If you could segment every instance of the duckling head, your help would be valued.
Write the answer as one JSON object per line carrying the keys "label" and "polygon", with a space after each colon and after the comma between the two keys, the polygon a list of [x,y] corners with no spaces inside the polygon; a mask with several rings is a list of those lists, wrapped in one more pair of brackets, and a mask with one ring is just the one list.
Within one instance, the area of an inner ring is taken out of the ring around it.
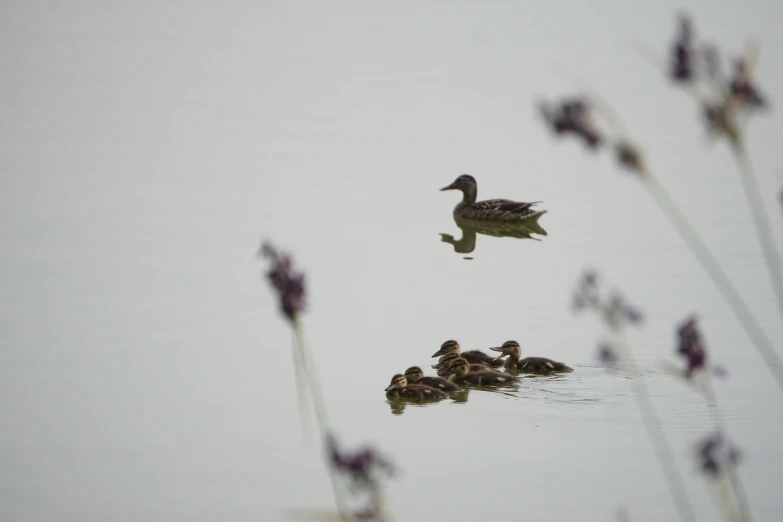
{"label": "duckling head", "polygon": [[468,362],[464,359],[460,357],[452,361],[448,368],[448,372],[452,375],[456,377],[460,377],[466,375],[469,371],[469,367]]}
{"label": "duckling head", "polygon": [[394,389],[399,389],[407,387],[407,381],[405,376],[401,374],[395,374],[392,378],[389,385],[385,389],[386,392],[392,391]]}
{"label": "duckling head", "polygon": [[447,355],[453,353],[458,354],[460,350],[460,347],[457,341],[453,340],[449,340],[444,342],[440,348],[432,357],[439,357]]}
{"label": "duckling head", "polygon": [[443,364],[443,366],[437,374],[442,377],[447,379],[452,376],[456,375],[454,368],[457,368],[457,371],[464,366],[466,373],[470,371],[470,365],[465,359],[458,355],[455,357],[451,357],[448,361],[444,360],[443,362],[438,364]]}
{"label": "duckling head", "polygon": [[455,179],[451,184],[440,189],[440,191],[453,190],[461,190],[462,192],[475,191],[477,186],[477,183],[474,177],[468,174],[462,174]]}
{"label": "duckling head", "polygon": [[407,382],[412,383],[416,382],[423,377],[423,373],[420,367],[415,366],[408,368],[405,372],[404,376]]}
{"label": "duckling head", "polygon": [[448,354],[441,357],[438,363],[432,366],[433,369],[449,368],[448,367],[455,358],[460,357],[458,353],[453,352]]}
{"label": "duckling head", "polygon": [[505,342],[502,346],[498,347],[491,347],[490,350],[498,352],[502,352],[494,360],[502,359],[503,357],[510,356],[515,360],[519,359],[521,355],[521,348],[517,341],[510,340]]}

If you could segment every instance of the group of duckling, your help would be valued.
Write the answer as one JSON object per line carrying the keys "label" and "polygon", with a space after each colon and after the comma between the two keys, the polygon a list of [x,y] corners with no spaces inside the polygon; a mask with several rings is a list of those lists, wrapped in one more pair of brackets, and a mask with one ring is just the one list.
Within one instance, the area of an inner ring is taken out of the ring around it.
{"label": "group of duckling", "polygon": [[[461,352],[459,342],[448,339],[432,357],[439,357],[438,363],[432,366],[437,372],[437,376],[424,376],[420,367],[414,366],[407,369],[404,374],[395,374],[386,388],[387,397],[420,400],[436,400],[445,398],[450,393],[460,390],[463,385],[496,386],[508,386],[517,379],[519,373],[532,374],[546,374],[572,372],[572,368],[563,363],[540,357],[528,357],[521,360],[521,349],[519,344],[514,340],[506,341],[501,347],[493,347],[489,349],[500,353],[495,357],[478,350]],[[493,368],[504,367],[507,372],[502,372]]]}

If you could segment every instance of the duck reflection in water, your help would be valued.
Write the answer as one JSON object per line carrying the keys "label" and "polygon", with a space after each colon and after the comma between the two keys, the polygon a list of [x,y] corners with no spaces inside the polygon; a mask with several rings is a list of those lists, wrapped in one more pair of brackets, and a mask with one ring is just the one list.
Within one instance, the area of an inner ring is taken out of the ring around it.
{"label": "duck reflection in water", "polygon": [[[387,404],[389,405],[391,413],[395,415],[402,415],[406,409],[410,404],[413,408],[426,407],[436,404],[439,401],[431,401],[423,402],[404,398],[392,397],[387,397]],[[454,402],[461,403],[467,402],[470,391],[470,388],[461,388],[457,390],[449,393],[449,399]]]}
{"label": "duck reflection in water", "polygon": [[536,221],[520,222],[499,222],[468,219],[454,216],[454,222],[462,232],[461,239],[455,239],[453,235],[440,233],[441,241],[453,245],[455,252],[459,254],[468,254],[473,252],[476,247],[477,233],[496,237],[507,237],[521,239],[531,239],[535,241],[541,240],[531,234],[536,234],[544,236],[549,235]]}

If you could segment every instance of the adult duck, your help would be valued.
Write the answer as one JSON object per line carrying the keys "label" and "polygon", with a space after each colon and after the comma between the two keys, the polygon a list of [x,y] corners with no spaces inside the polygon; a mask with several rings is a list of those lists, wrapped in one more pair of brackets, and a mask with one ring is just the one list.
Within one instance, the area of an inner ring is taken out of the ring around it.
{"label": "adult duck", "polygon": [[533,206],[540,202],[518,202],[505,199],[497,199],[477,201],[477,183],[474,177],[468,174],[464,174],[459,176],[449,185],[440,189],[441,191],[452,190],[460,190],[463,194],[463,198],[455,207],[453,211],[454,216],[469,219],[511,222],[534,221],[547,212],[546,210],[533,210]]}

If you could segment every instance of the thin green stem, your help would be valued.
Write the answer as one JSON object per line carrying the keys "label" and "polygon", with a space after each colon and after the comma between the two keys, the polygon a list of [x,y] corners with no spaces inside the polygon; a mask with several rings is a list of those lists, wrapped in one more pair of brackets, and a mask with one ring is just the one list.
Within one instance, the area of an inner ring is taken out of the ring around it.
{"label": "thin green stem", "polygon": [[[308,382],[313,408],[315,414],[321,437],[321,441],[326,441],[329,433],[329,423],[322,393],[306,342],[305,341],[303,331],[298,320],[294,320],[293,325],[295,340],[295,348],[298,350],[300,358],[303,362],[304,372]],[[344,504],[335,472],[330,465],[328,469],[336,505],[339,517],[343,520],[349,520],[350,518],[344,508]]]}
{"label": "thin green stem", "polygon": [[303,441],[307,441],[310,425],[307,413],[308,408],[307,397],[307,388],[306,377],[304,371],[304,361],[301,355],[301,351],[297,346],[296,334],[294,331],[292,343],[293,347],[292,352],[294,365],[297,395],[297,401],[302,430]]}
{"label": "thin green stem", "polygon": [[650,173],[641,178],[663,213],[671,222],[683,240],[699,261],[702,267],[743,327],[775,379],[782,392],[783,390],[783,363],[774,348],[770,339],[760,325],[740,294],[707,246],[663,186]]}
{"label": "thin green stem", "polygon": [[[753,522],[753,518],[743,481],[735,466],[728,464],[728,477],[733,490],[737,502],[737,506],[741,519],[746,522]],[[722,433],[727,433],[726,425],[710,375],[705,371],[703,372],[702,388],[704,392],[704,397],[716,428]]]}
{"label": "thin green stem", "polygon": [[294,330],[301,359],[304,363],[304,369],[309,385],[314,408],[314,412],[323,436],[327,435],[329,424],[326,407],[324,403],[324,396],[321,390],[317,375],[312,363],[312,358],[306,343],[301,325],[298,320],[294,324]]}
{"label": "thin green stem", "polygon": [[733,147],[734,156],[737,163],[748,206],[753,218],[759,242],[763,252],[769,274],[773,287],[782,324],[783,324],[783,264],[775,241],[757,177],[747,155],[743,148]]}
{"label": "thin green stem", "polygon": [[719,510],[723,515],[724,520],[727,522],[742,522],[738,519],[739,515],[736,509],[732,504],[726,490],[726,484],[722,477],[721,477],[707,484],[708,489],[710,490],[714,498],[714,501]]}
{"label": "thin green stem", "polygon": [[669,490],[680,518],[684,522],[696,522],[696,517],[689,499],[687,493],[683,479],[676,465],[672,451],[664,432],[661,422],[637,365],[622,333],[618,332],[619,343],[622,347],[627,373],[629,377],[633,394],[637,400],[643,422],[656,452]]}

